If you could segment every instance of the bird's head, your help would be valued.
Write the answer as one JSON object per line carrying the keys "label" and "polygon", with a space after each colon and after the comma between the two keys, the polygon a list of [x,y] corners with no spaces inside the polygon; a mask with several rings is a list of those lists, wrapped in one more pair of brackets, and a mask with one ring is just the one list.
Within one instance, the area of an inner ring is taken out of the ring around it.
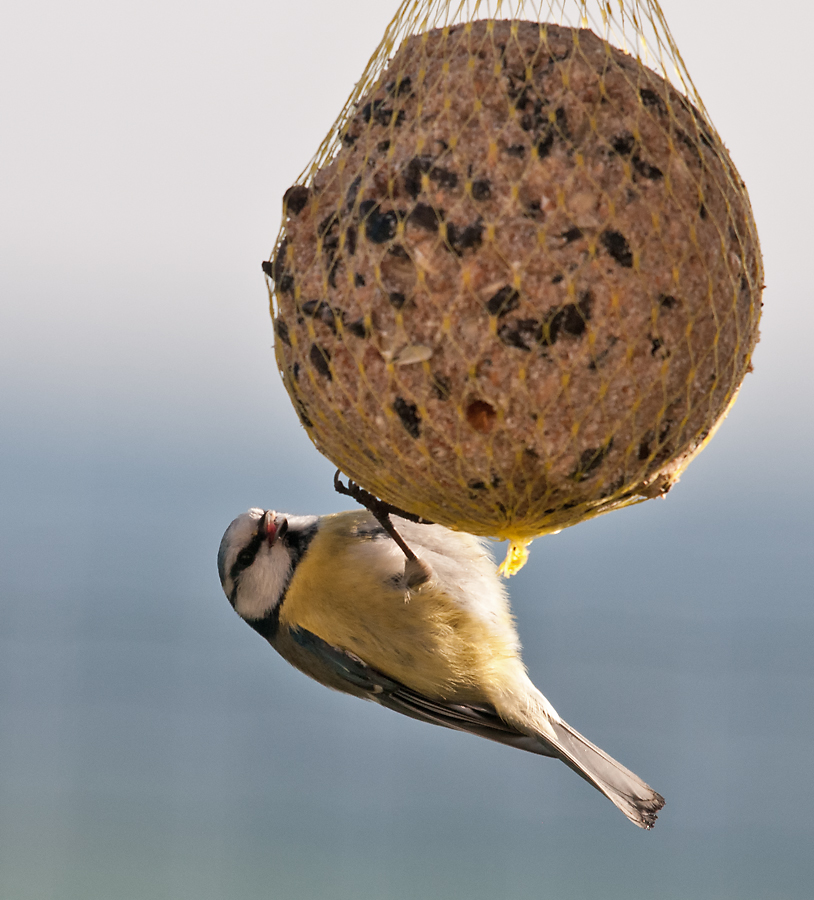
{"label": "bird's head", "polygon": [[240,616],[251,624],[264,620],[273,615],[283,596],[295,564],[295,553],[286,538],[289,528],[289,518],[272,510],[253,508],[234,519],[223,535],[218,554],[218,570],[222,586],[228,599]]}

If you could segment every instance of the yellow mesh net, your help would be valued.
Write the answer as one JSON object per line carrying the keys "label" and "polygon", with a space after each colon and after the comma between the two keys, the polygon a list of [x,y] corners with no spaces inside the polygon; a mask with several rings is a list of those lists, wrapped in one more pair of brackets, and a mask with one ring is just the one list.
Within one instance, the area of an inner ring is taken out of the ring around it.
{"label": "yellow mesh net", "polygon": [[529,539],[667,491],[731,407],[758,338],[763,268],[748,195],[689,78],[656,2],[606,2],[449,2],[404,1],[344,109],[310,165],[284,197],[284,224],[266,271],[269,276],[277,363],[301,421],[318,449],[364,488],[397,507],[457,529],[514,541],[507,570],[521,566]]}

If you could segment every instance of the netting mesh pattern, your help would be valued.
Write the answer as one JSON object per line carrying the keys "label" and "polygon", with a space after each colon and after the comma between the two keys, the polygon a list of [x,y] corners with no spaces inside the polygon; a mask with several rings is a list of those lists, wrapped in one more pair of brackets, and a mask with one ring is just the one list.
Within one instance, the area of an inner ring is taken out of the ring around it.
{"label": "netting mesh pattern", "polygon": [[718,135],[698,108],[666,79],[588,29],[527,21],[485,19],[431,28],[406,37],[337,127],[335,148],[285,195],[283,232],[267,270],[273,286],[277,362],[301,420],[317,447],[351,478],[389,502],[440,523],[479,534],[525,539],[667,490],[733,402],[757,340],[762,272],[757,238],[746,191]]}

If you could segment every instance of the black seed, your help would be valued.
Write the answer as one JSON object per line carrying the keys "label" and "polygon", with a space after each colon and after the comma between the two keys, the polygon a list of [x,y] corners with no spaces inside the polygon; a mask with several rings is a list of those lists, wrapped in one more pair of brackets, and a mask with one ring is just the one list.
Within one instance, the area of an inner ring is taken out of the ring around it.
{"label": "black seed", "polygon": [[510,286],[507,285],[502,288],[487,301],[486,308],[489,314],[499,318],[507,314],[515,309],[519,306],[519,292]]}
{"label": "black seed", "polygon": [[277,283],[278,290],[282,293],[293,293],[294,285],[294,278],[290,274],[286,274],[281,277]]}
{"label": "black seed", "polygon": [[359,338],[365,338],[369,337],[369,332],[365,324],[364,318],[359,319],[348,323],[343,322],[343,326],[346,331]]}
{"label": "black seed", "polygon": [[663,341],[659,338],[651,338],[651,356],[655,356],[660,348],[663,346]]}
{"label": "black seed", "polygon": [[400,292],[390,292],[388,296],[389,301],[396,309],[400,309],[404,306],[406,302],[406,298],[404,294]]}
{"label": "black seed", "polygon": [[627,156],[631,154],[635,143],[635,140],[632,134],[626,132],[613,138],[611,142],[611,146],[616,153],[623,156]]}
{"label": "black seed", "polygon": [[349,133],[345,133],[342,137],[343,143],[347,146],[352,146],[356,141],[359,135],[353,135]]}
{"label": "black seed", "polygon": [[311,363],[318,373],[329,381],[332,381],[332,375],[330,367],[330,354],[328,350],[313,343],[309,353],[309,358]]}
{"label": "black seed", "polygon": [[420,157],[414,157],[407,165],[404,175],[405,190],[413,199],[417,198],[422,188],[422,174],[428,173],[432,166],[432,160],[430,157],[422,156]]}
{"label": "black seed", "polygon": [[557,274],[552,278],[551,282],[552,284],[556,284],[560,283],[564,280],[564,276],[561,274]]}
{"label": "black seed", "polygon": [[274,277],[273,272],[273,266],[271,262],[264,260],[261,264],[262,271],[268,276],[272,278]]}
{"label": "black seed", "polygon": [[392,405],[393,410],[399,417],[406,430],[414,438],[420,437],[421,418],[417,411],[417,405],[408,403],[403,397],[397,397]]}
{"label": "black seed", "polygon": [[404,120],[405,114],[404,110],[395,111],[392,107],[384,108],[384,100],[377,100],[367,104],[361,110],[362,117],[367,124],[373,120],[375,124],[387,127],[392,124],[397,126],[401,125]]}
{"label": "black seed", "polygon": [[550,153],[553,146],[554,138],[553,130],[549,130],[544,138],[537,143],[537,154],[540,159],[547,157]]}
{"label": "black seed", "polygon": [[481,480],[474,481],[468,482],[468,486],[470,489],[479,491],[484,490],[488,487],[485,482]]}
{"label": "black seed", "polygon": [[307,414],[306,409],[302,401],[297,399],[295,402],[297,413],[303,425],[308,428],[313,428],[313,423]]}
{"label": "black seed", "polygon": [[330,287],[335,288],[337,287],[336,280],[338,269],[341,263],[341,259],[337,259],[333,261],[333,262],[329,270],[328,277],[328,283]]}
{"label": "black seed", "polygon": [[438,230],[439,222],[443,220],[443,212],[423,203],[417,203],[408,217],[408,222],[417,226],[433,232]]}
{"label": "black seed", "polygon": [[665,309],[670,309],[674,308],[677,304],[677,300],[674,296],[670,295],[661,294],[658,299],[660,306]]}
{"label": "black seed", "polygon": [[656,92],[648,88],[642,88],[639,92],[643,105],[657,109],[660,113],[666,113],[666,108],[662,99]]}
{"label": "black seed", "polygon": [[569,136],[566,113],[563,107],[558,107],[555,112],[555,126],[563,136]]}
{"label": "black seed", "polygon": [[611,439],[605,446],[598,448],[587,449],[582,452],[578,466],[573,476],[576,480],[581,481],[587,479],[602,463],[607,456],[612,446],[613,441]]}
{"label": "black seed", "polygon": [[473,181],[471,190],[473,199],[477,201],[483,201],[489,199],[491,195],[490,181],[486,180]]}
{"label": "black seed", "polygon": [[534,219],[539,219],[543,217],[541,206],[539,201],[534,202],[529,202],[522,214],[524,217]]}
{"label": "black seed", "polygon": [[345,247],[349,255],[352,256],[355,254],[357,245],[357,230],[355,225],[348,225],[346,231]]}
{"label": "black seed", "polygon": [[449,170],[439,167],[433,167],[430,171],[429,176],[432,181],[438,184],[439,187],[446,189],[452,189],[456,187],[458,182],[458,178],[457,174]]}
{"label": "black seed", "polygon": [[377,149],[380,153],[384,153],[388,151],[391,144],[390,140],[385,140],[377,143]]}
{"label": "black seed", "polygon": [[310,192],[308,188],[302,185],[294,185],[285,192],[283,199],[284,207],[287,213],[297,216],[307,204]]}
{"label": "black seed", "polygon": [[338,235],[332,235],[323,240],[322,249],[329,262],[333,262],[339,245],[339,239]]}
{"label": "black seed", "polygon": [[586,292],[577,304],[568,304],[562,309],[563,316],[560,327],[565,334],[576,337],[580,336],[585,332],[587,323],[590,318],[590,314],[593,301],[593,298],[590,292]]}
{"label": "black seed", "polygon": [[[365,232],[367,239],[374,243],[380,244],[391,240],[396,233],[398,220],[396,214],[392,209],[382,213],[375,203],[366,215],[365,222]],[[364,206],[369,201],[365,201],[360,207]]]}
{"label": "black seed", "polygon": [[561,235],[566,244],[570,243],[582,237],[583,233],[581,229],[577,227],[573,227]]}
{"label": "black seed", "polygon": [[328,303],[322,302],[319,306],[314,317],[316,318],[330,328],[334,333],[336,332],[335,319],[335,315],[333,310]]}
{"label": "black seed", "polygon": [[631,161],[636,172],[646,178],[653,180],[657,180],[663,178],[663,172],[657,167],[652,165],[641,159],[640,155],[637,153],[631,157]]}
{"label": "black seed", "polygon": [[366,123],[370,122],[372,117],[380,110],[383,105],[384,101],[380,99],[368,103],[363,106],[361,113],[363,119]]}
{"label": "black seed", "polygon": [[638,449],[638,457],[639,461],[644,461],[648,459],[650,455],[650,441],[646,438],[640,442]]}
{"label": "black seed", "polygon": [[518,158],[522,158],[526,154],[526,149],[525,145],[521,144],[515,144],[508,147],[506,151],[508,155]]}
{"label": "black seed", "polygon": [[354,286],[359,287],[365,286],[366,282],[365,277],[361,273],[357,272],[354,275]]}
{"label": "black seed", "polygon": [[593,297],[590,291],[585,291],[576,304],[567,304],[554,310],[543,323],[541,337],[539,342],[544,346],[552,346],[557,340],[561,332],[574,337],[579,337],[586,331],[586,322],[590,319],[593,302]]}
{"label": "black seed", "polygon": [[505,323],[498,328],[498,337],[505,344],[528,352],[541,341],[543,334],[543,327],[536,319],[516,319]]}
{"label": "black seed", "polygon": [[334,228],[338,226],[339,222],[338,216],[336,212],[332,212],[322,220],[318,227],[317,232],[320,237],[326,237]]}
{"label": "black seed", "polygon": [[633,264],[633,256],[626,238],[620,232],[613,230],[606,230],[599,236],[608,253],[623,267],[628,268],[632,268]]}
{"label": "black seed", "polygon": [[300,364],[297,362],[295,362],[292,367],[292,374],[295,381],[298,381],[299,377],[300,369]]}
{"label": "black seed", "polygon": [[396,97],[409,92],[411,88],[411,76],[406,76],[397,82],[395,81],[387,86],[388,93]]}
{"label": "black seed", "polygon": [[701,219],[706,220],[708,216],[708,212],[704,203],[701,203],[699,209],[699,214]]}
{"label": "black seed", "polygon": [[355,203],[362,180],[361,174],[353,180],[346,193],[346,206],[349,211],[352,209]]}
{"label": "black seed", "polygon": [[281,242],[278,248],[275,256],[273,262],[269,263],[265,262],[262,265],[263,271],[272,278],[279,288],[279,282],[286,273],[286,251],[289,241],[286,236]]}
{"label": "black seed", "polygon": [[306,301],[301,304],[301,310],[304,315],[315,319],[322,322],[331,329],[332,332],[336,333],[335,314],[332,308],[327,302],[315,299]]}
{"label": "black seed", "polygon": [[450,247],[457,255],[462,255],[465,249],[476,249],[482,244],[482,234],[484,229],[482,223],[479,221],[461,228],[453,223],[448,223],[446,227],[447,236],[447,240]]}
{"label": "black seed", "polygon": [[279,318],[276,318],[274,322],[274,327],[275,333],[280,340],[287,345],[291,346],[289,331],[286,322]]}
{"label": "black seed", "polygon": [[701,153],[696,143],[691,139],[687,133],[680,129],[676,129],[675,134],[678,140],[691,150],[696,162],[702,159]]}
{"label": "black seed", "polygon": [[548,319],[544,323],[540,343],[544,346],[551,346],[555,344],[558,338],[564,319],[567,314],[566,311],[569,307],[573,307],[573,303],[559,309]]}
{"label": "black seed", "polygon": [[431,387],[437,398],[442,401],[448,400],[451,394],[451,383],[449,378],[443,375],[436,373],[434,373],[432,377]]}

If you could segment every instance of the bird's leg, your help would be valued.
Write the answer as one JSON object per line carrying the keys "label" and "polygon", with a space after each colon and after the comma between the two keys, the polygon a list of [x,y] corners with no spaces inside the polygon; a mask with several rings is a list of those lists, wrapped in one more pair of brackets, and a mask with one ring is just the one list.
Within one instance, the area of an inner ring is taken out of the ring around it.
{"label": "bird's leg", "polygon": [[340,479],[341,471],[337,470],[334,477],[334,488],[338,493],[351,497],[370,512],[405,555],[405,576],[408,588],[415,588],[428,581],[432,574],[430,568],[416,556],[397,531],[390,518],[392,514],[420,524],[434,524],[428,520],[406,512],[381,500],[349,479],[347,486]]}

